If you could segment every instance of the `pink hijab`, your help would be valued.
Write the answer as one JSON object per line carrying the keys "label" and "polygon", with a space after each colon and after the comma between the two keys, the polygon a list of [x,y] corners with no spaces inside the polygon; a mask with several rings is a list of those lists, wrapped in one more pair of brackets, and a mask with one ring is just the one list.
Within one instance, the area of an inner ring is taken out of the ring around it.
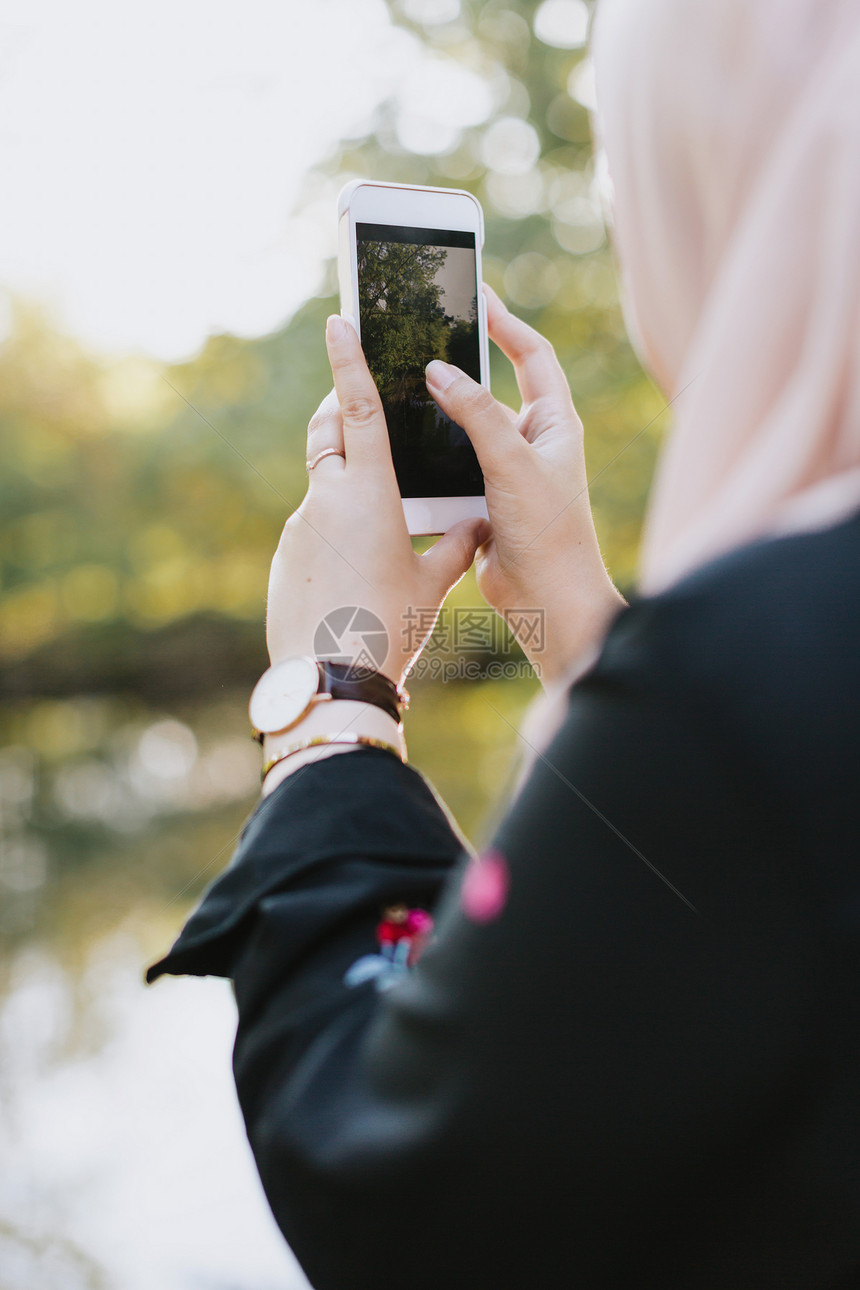
{"label": "pink hijab", "polygon": [[596,132],[605,151],[614,190],[614,235],[631,338],[674,404],[674,424],[659,466],[647,519],[640,587],[658,592],[707,560],[764,534],[828,526],[860,506],[860,8],[851,0],[599,0],[592,47],[598,96]]}
{"label": "pink hijab", "polygon": [[[639,587],[647,593],[659,592],[707,561],[763,535],[827,527],[860,506],[860,8],[854,0],[599,0],[592,46],[598,101],[596,126],[614,188],[614,236],[628,328],[642,358],[674,402],[674,425],[661,457],[647,518]],[[520,777],[563,720],[565,690],[594,659],[580,659],[529,708],[520,731],[529,748]]]}

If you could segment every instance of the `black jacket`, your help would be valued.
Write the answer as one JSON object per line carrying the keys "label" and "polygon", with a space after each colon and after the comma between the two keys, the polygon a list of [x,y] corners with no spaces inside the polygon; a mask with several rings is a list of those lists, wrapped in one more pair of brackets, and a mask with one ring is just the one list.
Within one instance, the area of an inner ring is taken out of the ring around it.
{"label": "black jacket", "polygon": [[[825,532],[758,543],[708,566],[664,595],[637,600],[617,618],[596,667],[570,691],[567,721],[492,836],[511,873],[507,905],[494,920],[476,922],[459,903],[464,843],[425,779],[383,751],[363,750],[328,760],[287,779],[252,815],[232,865],[207,893],[168,956],[147,973],[217,974],[233,977],[239,1014],[233,1069],[251,1144],[274,1215],[317,1290],[535,1290],[622,1287],[639,1290],[846,1290],[860,1281],[860,516]],[[350,964],[373,951],[380,909],[394,901],[435,909],[438,935],[411,973],[388,992],[343,983]]]}

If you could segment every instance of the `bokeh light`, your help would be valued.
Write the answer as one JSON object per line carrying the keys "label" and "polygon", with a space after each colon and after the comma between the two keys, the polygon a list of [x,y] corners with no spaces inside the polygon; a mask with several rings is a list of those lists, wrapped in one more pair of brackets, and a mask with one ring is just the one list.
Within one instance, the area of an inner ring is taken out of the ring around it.
{"label": "bokeh light", "polygon": [[527,122],[515,117],[503,117],[493,123],[484,134],[481,153],[483,162],[489,170],[506,175],[520,175],[528,171],[535,165],[540,153],[540,140],[534,127]]}
{"label": "bokeh light", "polygon": [[406,151],[421,154],[445,153],[453,150],[460,140],[464,129],[485,122],[493,108],[492,91],[486,80],[471,70],[448,59],[434,58],[425,60],[398,94],[397,138]]}
{"label": "bokeh light", "polygon": [[534,23],[535,35],[545,44],[559,48],[568,49],[581,47],[587,40],[590,12],[584,0],[545,0],[539,6],[535,14]]}
{"label": "bokeh light", "polygon": [[0,140],[0,168],[4,176],[4,235],[0,249],[0,281],[16,292],[46,301],[62,323],[102,351],[142,350],[171,361],[193,354],[213,330],[256,335],[280,325],[317,286],[330,241],[317,242],[313,227],[289,224],[303,172],[340,138],[367,127],[377,103],[420,72],[422,53],[417,41],[391,24],[384,0],[327,0],[320,4],[263,0],[185,0],[114,6],[93,0],[69,6],[59,0],[36,0],[5,11],[0,30],[8,57],[0,84],[0,111],[6,124]]}

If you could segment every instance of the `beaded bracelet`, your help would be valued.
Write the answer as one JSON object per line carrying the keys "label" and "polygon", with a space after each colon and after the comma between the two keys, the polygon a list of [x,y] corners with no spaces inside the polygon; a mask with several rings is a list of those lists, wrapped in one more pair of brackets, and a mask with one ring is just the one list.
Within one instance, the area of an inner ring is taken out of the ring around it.
{"label": "beaded bracelet", "polygon": [[266,776],[277,765],[296,753],[318,745],[358,745],[379,748],[391,753],[401,762],[405,761],[405,756],[396,746],[380,739],[348,732],[342,732],[335,735],[324,734],[308,738],[292,744],[265,763],[261,773],[261,781],[265,781]]}

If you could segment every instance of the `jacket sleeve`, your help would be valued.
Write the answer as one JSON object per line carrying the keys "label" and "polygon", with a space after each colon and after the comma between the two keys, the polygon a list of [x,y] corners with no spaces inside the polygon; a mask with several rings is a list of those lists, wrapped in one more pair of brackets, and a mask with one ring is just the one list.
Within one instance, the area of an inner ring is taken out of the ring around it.
{"label": "jacket sleeve", "polygon": [[[717,693],[697,692],[647,605],[621,616],[595,669],[571,690],[567,719],[494,832],[491,858],[468,860],[462,841],[423,778],[383,752],[363,751],[328,760],[284,781],[253,816],[232,866],[209,892],[168,956],[148,971],[230,975],[240,1012],[233,1067],[248,1134],[273,1213],[316,1290],[374,1290],[389,1281],[429,1290],[529,1285],[578,1287],[767,1284],[804,1238],[778,1217],[793,1186],[788,1163],[777,1185],[761,1185],[770,1142],[786,1130],[808,1071],[817,1025],[816,969],[801,911],[808,896],[785,829],[744,759]],[[351,962],[372,950],[380,906],[395,900],[435,909],[438,933],[413,972],[387,992],[343,981]],[[483,880],[501,876],[488,903],[474,900]]]}

